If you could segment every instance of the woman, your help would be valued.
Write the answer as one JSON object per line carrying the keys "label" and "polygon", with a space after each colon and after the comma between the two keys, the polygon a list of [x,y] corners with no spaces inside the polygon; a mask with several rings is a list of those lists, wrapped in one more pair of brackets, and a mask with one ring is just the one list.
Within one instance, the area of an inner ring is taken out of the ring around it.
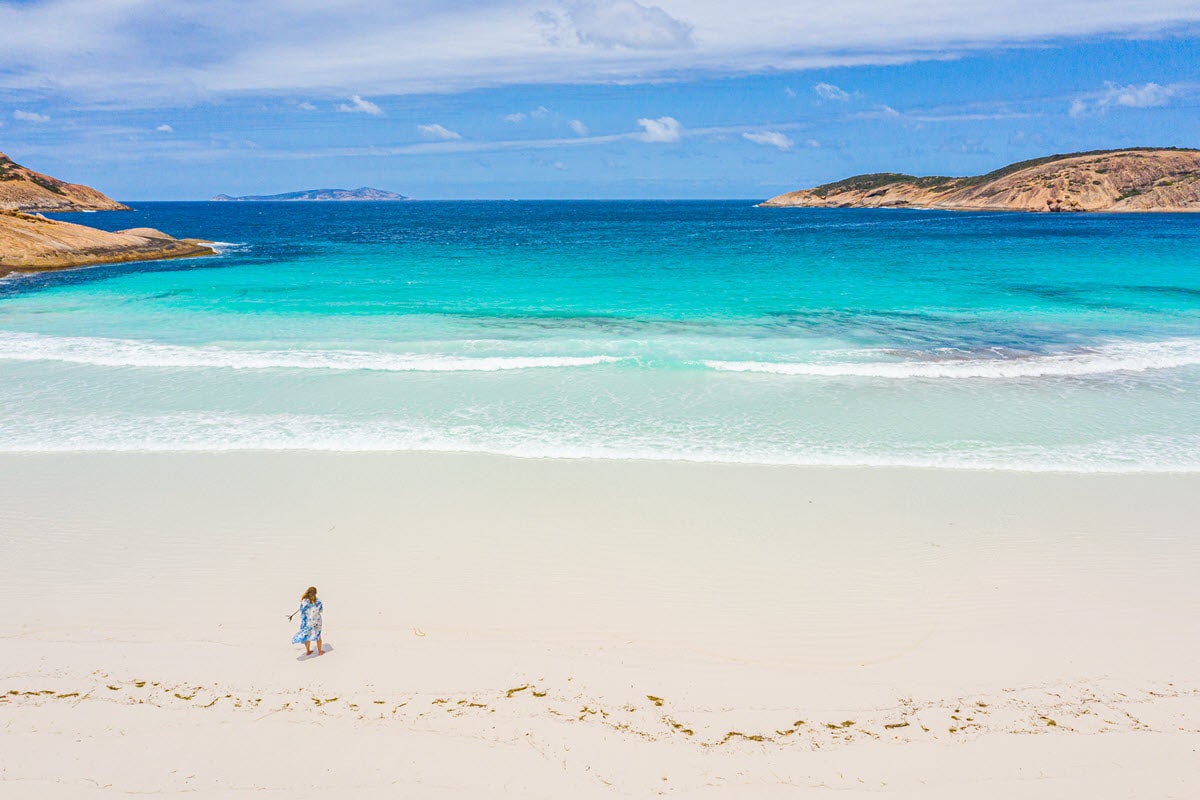
{"label": "woman", "polygon": [[323,604],[317,597],[317,589],[311,586],[302,594],[299,612],[301,616],[301,625],[299,631],[292,638],[293,643],[304,643],[306,650],[306,655],[312,655],[311,642],[316,641],[318,656],[323,655],[322,642],[322,618]]}

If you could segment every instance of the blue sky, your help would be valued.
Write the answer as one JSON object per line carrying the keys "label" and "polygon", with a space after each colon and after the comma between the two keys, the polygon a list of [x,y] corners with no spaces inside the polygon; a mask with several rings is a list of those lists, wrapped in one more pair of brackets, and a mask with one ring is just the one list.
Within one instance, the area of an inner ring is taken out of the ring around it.
{"label": "blue sky", "polygon": [[420,198],[761,198],[862,172],[899,171],[921,174],[974,174],[1047,153],[1137,145],[1200,146],[1200,0],[990,0],[843,0],[839,3],[687,0],[461,0],[456,4],[418,0],[0,0],[0,149],[27,166],[131,200],[205,199],[217,193],[244,194],[369,185]]}

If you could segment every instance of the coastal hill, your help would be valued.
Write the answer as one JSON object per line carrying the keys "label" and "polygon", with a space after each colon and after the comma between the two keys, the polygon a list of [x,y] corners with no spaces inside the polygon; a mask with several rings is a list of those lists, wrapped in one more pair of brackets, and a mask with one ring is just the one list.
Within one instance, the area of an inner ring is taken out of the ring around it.
{"label": "coastal hill", "polygon": [[86,186],[69,183],[39,173],[15,163],[5,153],[0,153],[0,210],[8,209],[21,211],[58,212],[93,210],[128,210],[127,206],[120,204],[96,190]]}
{"label": "coastal hill", "polygon": [[314,189],[273,195],[233,197],[225,194],[220,194],[212,198],[212,201],[261,202],[327,201],[400,201],[410,199],[405,196],[392,192],[369,187],[361,187],[353,190],[341,189]]}
{"label": "coastal hill", "polygon": [[956,210],[995,210],[1069,212],[1200,212],[1200,150],[1180,149],[1131,148],[1119,150],[1094,151],[1051,156],[1015,163],[978,177],[922,177],[893,173],[864,174],[809,189],[781,194],[760,204],[767,207],[841,207],[870,208],[901,207]]}
{"label": "coastal hill", "polygon": [[151,228],[139,228],[115,232],[104,231],[81,225],[49,219],[36,212],[63,212],[101,210],[128,210],[128,207],[114,201],[91,187],[68,183],[36,172],[15,163],[0,153],[0,276],[16,271],[44,271],[108,263],[212,255],[216,252],[202,240],[174,238]]}

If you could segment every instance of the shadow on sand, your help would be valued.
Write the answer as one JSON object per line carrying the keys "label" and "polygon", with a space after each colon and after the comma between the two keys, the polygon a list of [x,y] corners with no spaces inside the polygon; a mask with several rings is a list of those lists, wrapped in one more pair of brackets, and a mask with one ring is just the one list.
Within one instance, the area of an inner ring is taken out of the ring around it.
{"label": "shadow on sand", "polygon": [[[300,653],[295,660],[302,662],[317,659],[318,655],[314,646],[314,648],[311,654]],[[323,642],[323,648],[324,653],[321,657],[328,656],[334,649],[329,643]]]}

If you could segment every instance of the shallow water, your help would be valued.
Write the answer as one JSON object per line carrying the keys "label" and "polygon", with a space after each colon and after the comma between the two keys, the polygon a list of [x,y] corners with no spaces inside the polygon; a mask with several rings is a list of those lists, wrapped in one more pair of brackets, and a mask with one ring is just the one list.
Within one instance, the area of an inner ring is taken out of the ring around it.
{"label": "shallow water", "polygon": [[533,456],[637,458],[808,464],[890,464],[1093,471],[1200,471],[1200,219],[1186,215],[1041,215],[868,210],[760,209],[745,201],[310,204],[155,203],[134,210],[65,218],[111,229],[144,226],[223,242],[217,258],[117,266],[11,279],[0,283],[0,451],[229,449],[462,450]]}

